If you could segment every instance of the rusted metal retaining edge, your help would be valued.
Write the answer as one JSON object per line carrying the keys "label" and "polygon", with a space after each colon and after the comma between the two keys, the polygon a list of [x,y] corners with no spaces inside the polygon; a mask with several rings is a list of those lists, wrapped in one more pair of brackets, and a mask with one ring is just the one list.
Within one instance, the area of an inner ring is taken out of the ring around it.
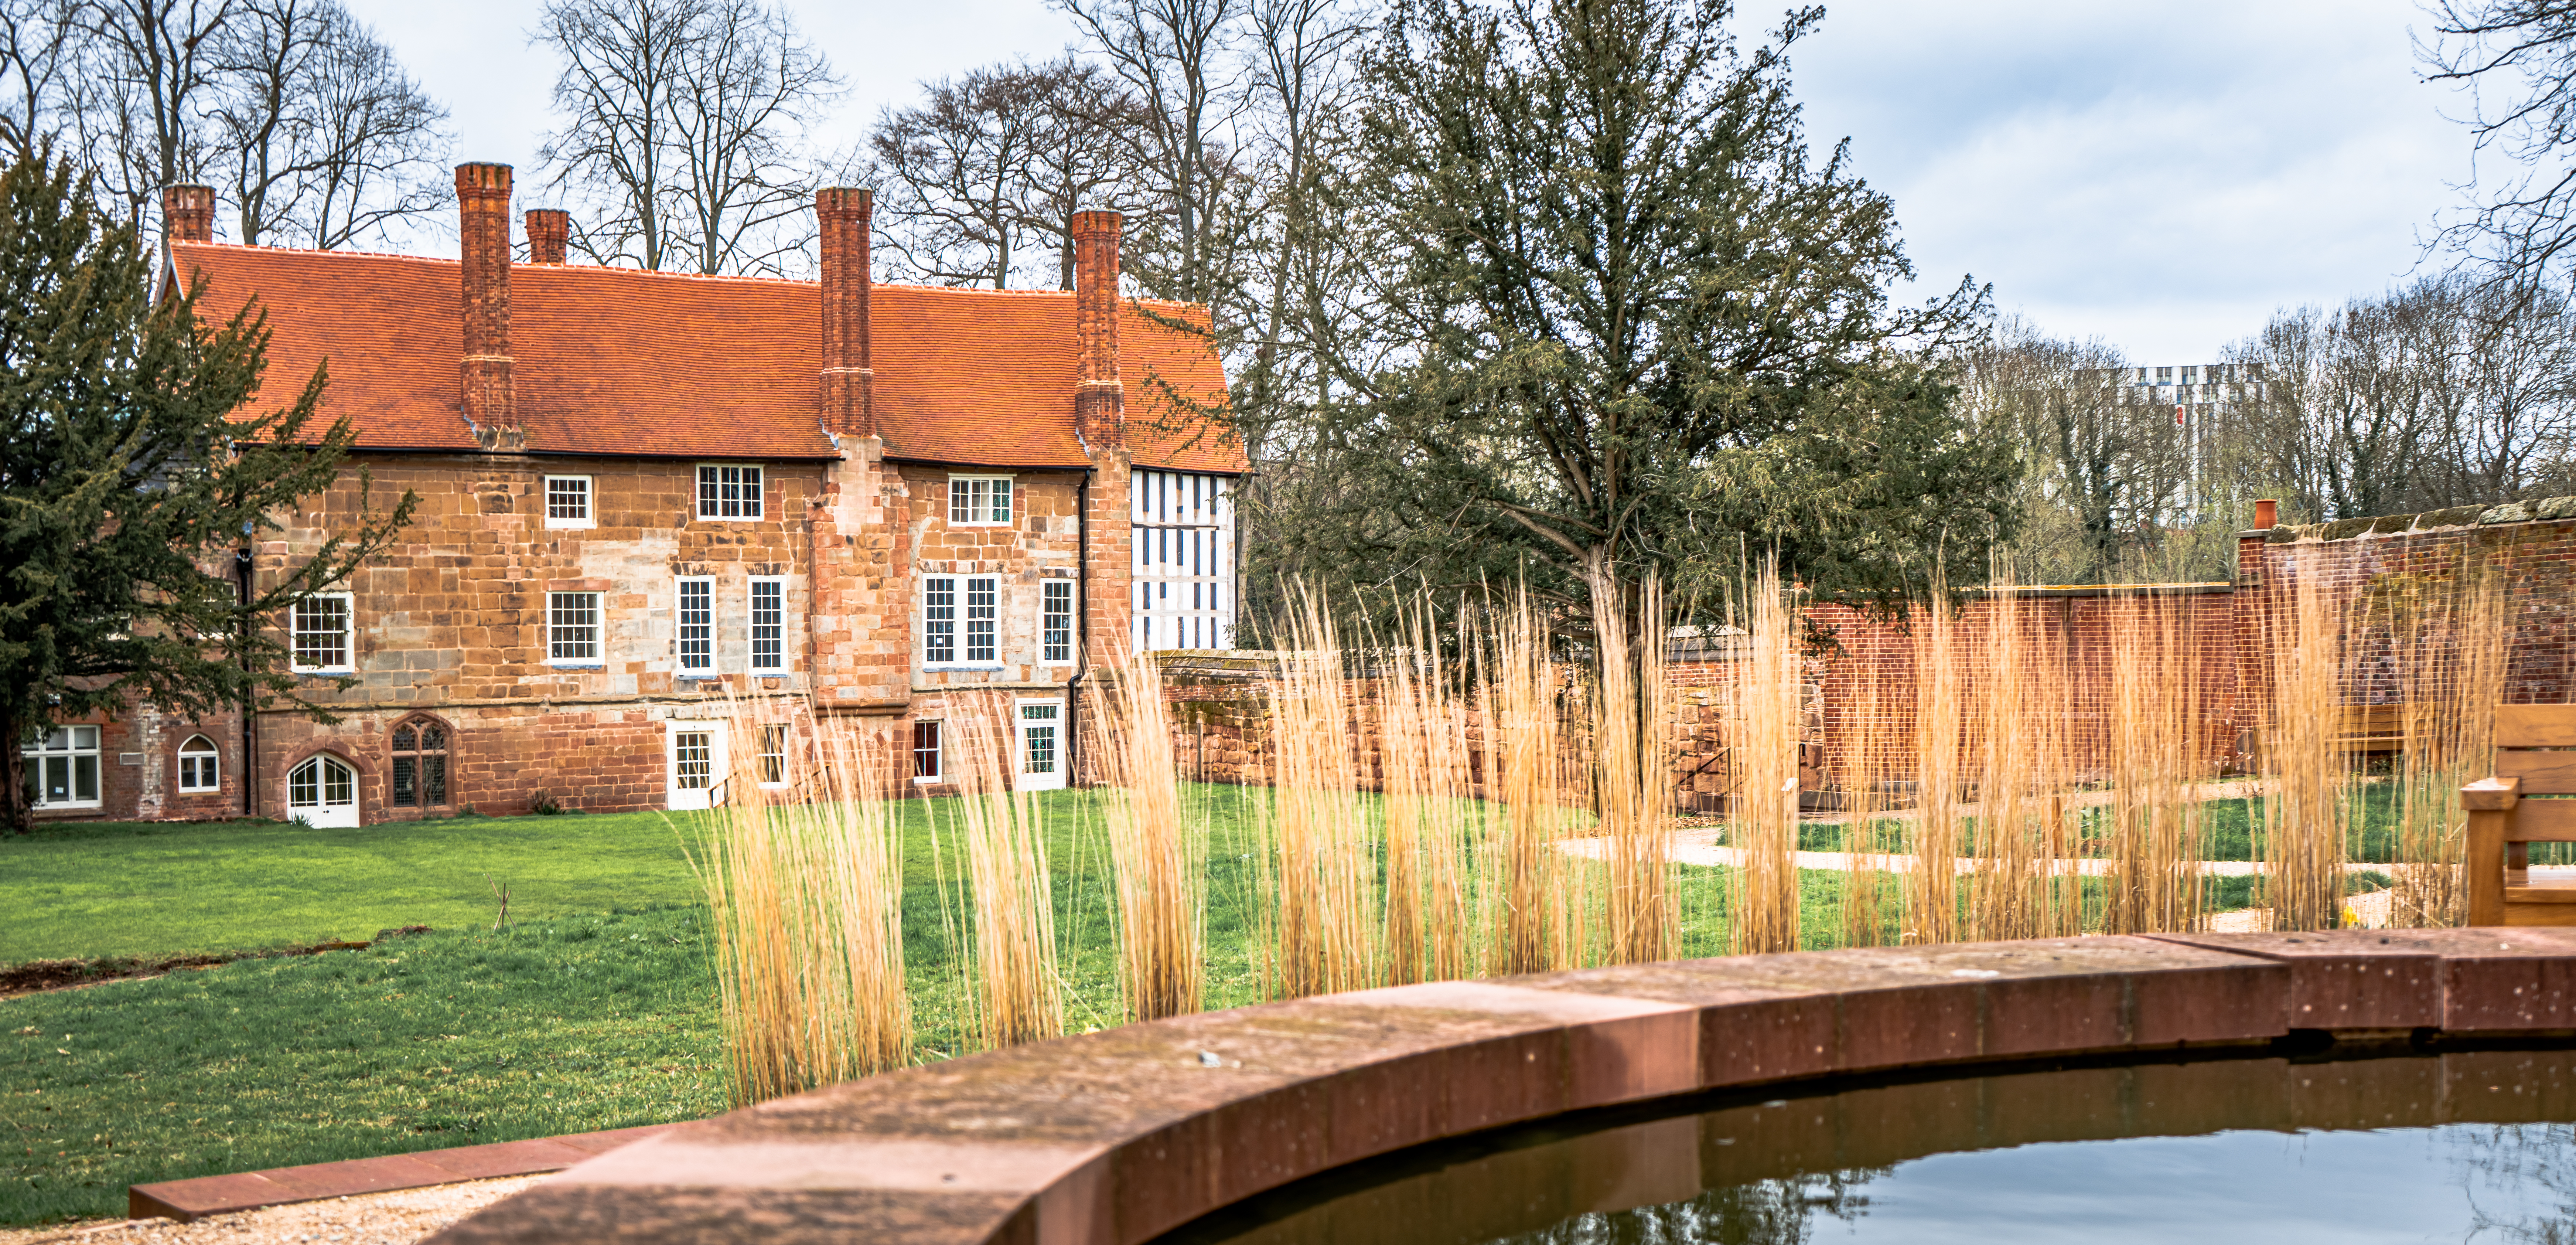
{"label": "rusted metal retaining edge", "polygon": [[1552,1116],[1735,1087],[1942,1067],[2126,1054],[2144,1058],[2328,1037],[2389,1041],[2576,1037],[2576,930],[2511,929],[2109,937],[1739,957],[1361,991],[1143,1024],[901,1071],[689,1124],[591,1160],[462,1221],[432,1239],[450,1244],[601,1239],[666,1242],[867,1240],[915,1245],[1134,1245],[1267,1190],[1376,1155]]}

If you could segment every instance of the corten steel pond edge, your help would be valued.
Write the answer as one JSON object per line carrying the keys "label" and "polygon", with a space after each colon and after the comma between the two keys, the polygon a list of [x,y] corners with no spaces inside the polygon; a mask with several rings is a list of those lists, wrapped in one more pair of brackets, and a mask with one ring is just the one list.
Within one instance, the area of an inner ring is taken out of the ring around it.
{"label": "corten steel pond edge", "polygon": [[2102,937],[1738,957],[1367,990],[1153,1022],[909,1069],[732,1112],[599,1156],[451,1227],[434,1242],[864,1240],[921,1245],[1136,1245],[1252,1196],[1364,1159],[1532,1121],[1725,1089],[1934,1068],[1983,1069],[2072,1057],[2160,1058],[2237,1046],[2284,1050],[2333,1042],[2446,1044],[2576,1037],[2576,930],[2504,929]]}

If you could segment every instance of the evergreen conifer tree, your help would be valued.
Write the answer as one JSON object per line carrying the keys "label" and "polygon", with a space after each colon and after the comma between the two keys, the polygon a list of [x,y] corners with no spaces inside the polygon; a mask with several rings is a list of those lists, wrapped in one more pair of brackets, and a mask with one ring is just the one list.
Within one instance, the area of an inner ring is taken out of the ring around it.
{"label": "evergreen conifer tree", "polygon": [[133,226],[102,218],[73,166],[36,152],[0,172],[0,766],[0,820],[23,833],[32,827],[32,791],[21,749],[57,725],[146,703],[183,716],[285,703],[328,721],[328,712],[302,696],[276,622],[297,601],[344,579],[406,523],[415,500],[408,492],[386,511],[373,508],[365,471],[348,480],[358,518],[298,564],[269,569],[255,588],[245,570],[249,547],[299,501],[339,485],[355,430],[345,421],[316,428],[325,379],[319,370],[276,409],[254,413],[268,337],[263,315],[249,307],[219,325],[199,322],[193,289],[155,289],[155,253]]}

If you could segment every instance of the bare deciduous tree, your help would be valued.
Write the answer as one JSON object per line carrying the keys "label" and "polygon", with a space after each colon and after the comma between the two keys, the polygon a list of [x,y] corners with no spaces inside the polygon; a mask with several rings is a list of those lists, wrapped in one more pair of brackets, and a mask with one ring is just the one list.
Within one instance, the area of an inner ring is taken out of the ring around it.
{"label": "bare deciduous tree", "polygon": [[2008,438],[2018,449],[2024,472],[2022,506],[2028,522],[2014,549],[2017,575],[2030,582],[2095,583],[2133,576],[2148,560],[2164,531],[2189,521],[2193,499],[2185,443],[2171,405],[2143,400],[2129,382],[2127,361],[2107,343],[2057,340],[2017,318],[2000,324],[1993,339],[1966,353],[1962,401],[1983,434]]}
{"label": "bare deciduous tree", "polygon": [[538,153],[556,187],[591,196],[590,213],[577,214],[574,246],[603,263],[632,262],[649,269],[682,268],[703,273],[783,271],[798,264],[812,229],[803,209],[820,164],[804,147],[805,130],[821,108],[839,96],[840,82],[823,56],[801,36],[784,10],[752,0],[551,0],[536,35],[563,60],[553,99],[564,123]]}
{"label": "bare deciduous tree", "polygon": [[71,120],[65,110],[81,44],[77,0],[0,0],[0,143],[5,143],[14,158],[25,159],[55,143]]}
{"label": "bare deciduous tree", "polygon": [[[889,259],[930,281],[1004,288],[1036,279],[1040,271],[1061,288],[1072,287],[1072,254],[1065,220],[1080,207],[1115,205],[1128,170],[1117,134],[1134,119],[1133,101],[1098,68],[1069,59],[1043,64],[1005,64],[974,70],[957,79],[925,83],[922,105],[884,111],[869,143],[876,168],[885,180]],[[1041,260],[1037,250],[1051,241],[1053,250]]]}
{"label": "bare deciduous tree", "polygon": [[1133,188],[1151,208],[1139,225],[1134,270],[1143,286],[1158,296],[1212,305],[1228,302],[1240,275],[1251,181],[1237,165],[1230,130],[1248,106],[1249,68],[1236,48],[1248,11],[1247,0],[1057,0],[1141,105],[1126,135],[1134,150],[1139,184]]}
{"label": "bare deciduous tree", "polygon": [[446,113],[429,100],[370,31],[334,0],[240,0],[240,7],[218,34],[215,81],[208,117],[240,224],[239,241],[253,245],[285,238],[325,250],[345,246],[397,219],[431,209],[445,200],[439,175],[447,144],[440,126]]}
{"label": "bare deciduous tree", "polygon": [[2564,487],[2571,437],[2576,437],[2576,340],[2566,298],[2537,283],[2510,275],[2486,281],[2451,274],[2421,279],[2381,298],[2357,300],[2337,309],[2303,308],[2284,312],[2230,355],[2261,372],[2260,394],[2231,448],[2231,471],[2282,497],[2294,515],[2310,520],[2353,518],[2512,500],[2544,487]]}
{"label": "bare deciduous tree", "polygon": [[213,155],[200,121],[213,71],[214,36],[234,10],[234,0],[83,0],[75,19],[83,45],[70,106],[82,158],[95,177],[95,191],[126,220],[139,222],[162,186],[204,180]]}

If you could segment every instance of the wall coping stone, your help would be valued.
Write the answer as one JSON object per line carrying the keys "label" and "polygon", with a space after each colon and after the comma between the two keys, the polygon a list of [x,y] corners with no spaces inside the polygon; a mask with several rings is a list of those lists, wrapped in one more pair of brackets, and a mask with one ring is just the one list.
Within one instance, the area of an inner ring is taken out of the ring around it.
{"label": "wall coping stone", "polygon": [[2252,539],[2270,543],[2321,543],[2356,539],[2366,536],[2393,536],[2425,533],[2442,530],[2576,519],[2576,495],[2512,502],[2490,506],[2468,505],[2415,513],[2345,519],[2328,522],[2249,529],[2237,533],[2240,540]]}
{"label": "wall coping stone", "polygon": [[1131,1245],[1293,1180],[1416,1145],[1573,1112],[1712,1090],[1925,1068],[1971,1070],[2072,1056],[2155,1058],[2186,1050],[2264,1049],[2337,1040],[2436,1042],[2576,1037],[2576,928],[2091,937],[1730,957],[1378,989],[1285,1001],[1135,1025],[911,1068],[734,1111],[610,1152],[488,1208],[430,1239],[450,1245],[602,1238],[642,1241],[865,1239],[911,1245]]}

